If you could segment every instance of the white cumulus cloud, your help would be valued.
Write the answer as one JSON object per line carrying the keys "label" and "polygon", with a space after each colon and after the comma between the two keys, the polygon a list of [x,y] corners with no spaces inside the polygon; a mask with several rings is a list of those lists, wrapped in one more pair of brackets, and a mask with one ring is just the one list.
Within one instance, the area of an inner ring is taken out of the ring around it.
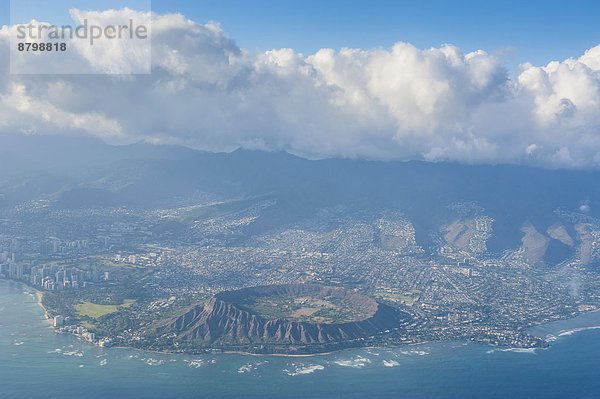
{"label": "white cumulus cloud", "polygon": [[[449,43],[438,48],[420,49],[401,40],[390,48],[321,50],[307,56],[290,49],[276,49],[255,55],[239,47],[215,22],[199,24],[179,14],[135,16],[152,18],[152,73],[148,75],[30,76],[10,75],[4,61],[0,67],[0,132],[33,131],[40,133],[90,134],[115,142],[146,140],[159,143],[178,143],[204,149],[226,150],[238,147],[286,150],[311,157],[343,156],[376,159],[405,159],[446,160],[471,163],[516,163],[555,167],[594,168],[600,167],[600,45],[575,58],[552,62],[544,66],[522,65],[516,76],[510,75],[501,59],[482,50],[466,53]],[[99,71],[124,70],[117,48],[104,47],[98,52],[66,52],[65,63],[87,63]],[[134,10],[95,12],[71,11],[75,21],[85,18],[109,23],[131,17]],[[10,27],[0,29],[0,52],[7,56]]]}

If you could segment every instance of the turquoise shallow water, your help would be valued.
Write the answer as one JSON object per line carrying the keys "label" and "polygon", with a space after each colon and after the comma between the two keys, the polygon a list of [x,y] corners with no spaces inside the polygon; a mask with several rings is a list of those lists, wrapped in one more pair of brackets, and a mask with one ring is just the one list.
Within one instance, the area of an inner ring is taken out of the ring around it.
{"label": "turquoise shallow water", "polygon": [[600,328],[600,312],[535,328],[535,333],[557,337],[549,349],[525,352],[503,351],[479,344],[437,343],[391,349],[350,350],[330,355],[301,358],[263,357],[236,355],[209,355],[203,356],[165,355],[127,349],[94,347],[70,336],[54,334],[28,289],[18,284],[0,280],[0,398],[281,398],[527,398],[600,398]]}

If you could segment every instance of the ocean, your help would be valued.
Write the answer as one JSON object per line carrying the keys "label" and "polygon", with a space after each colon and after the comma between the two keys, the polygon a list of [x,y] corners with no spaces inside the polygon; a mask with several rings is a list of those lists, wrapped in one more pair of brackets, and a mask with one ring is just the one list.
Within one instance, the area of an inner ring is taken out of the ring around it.
{"label": "ocean", "polygon": [[327,355],[304,357],[266,357],[226,354],[192,356],[161,354],[122,348],[100,348],[81,341],[72,336],[54,334],[29,288],[10,281],[0,280],[0,398],[87,398],[91,399],[138,398],[391,398],[399,399],[440,398],[528,398],[600,398],[600,312],[589,313],[574,319],[550,323],[531,330],[553,340],[550,348],[534,350],[504,350],[474,343],[432,343],[388,349],[376,348],[343,351]]}

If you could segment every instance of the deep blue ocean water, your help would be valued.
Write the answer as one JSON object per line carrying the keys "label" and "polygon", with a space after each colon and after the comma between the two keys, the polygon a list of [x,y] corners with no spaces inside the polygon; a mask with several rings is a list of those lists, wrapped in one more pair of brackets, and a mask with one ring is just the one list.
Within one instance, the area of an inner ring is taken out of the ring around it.
{"label": "deep blue ocean water", "polygon": [[107,398],[398,398],[500,398],[505,399],[532,398],[600,398],[600,328],[600,312],[590,313],[571,320],[555,322],[532,330],[539,335],[556,337],[549,349],[532,351],[504,351],[484,345],[457,343],[434,343],[390,349],[349,350],[329,355],[298,358],[233,355],[208,355],[196,356],[159,354],[120,348],[98,348],[67,335],[56,335],[27,287],[0,279],[0,398]]}

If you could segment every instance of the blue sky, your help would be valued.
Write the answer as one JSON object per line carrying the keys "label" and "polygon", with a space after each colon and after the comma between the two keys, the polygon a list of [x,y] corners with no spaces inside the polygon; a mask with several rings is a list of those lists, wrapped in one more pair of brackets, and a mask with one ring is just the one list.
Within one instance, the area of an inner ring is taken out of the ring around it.
{"label": "blue sky", "polygon": [[263,50],[275,47],[291,47],[300,52],[309,53],[324,47],[338,48],[345,47],[370,48],[380,46],[388,47],[398,41],[407,41],[421,48],[451,43],[469,51],[477,49],[506,52],[512,60],[540,63],[579,55],[585,50],[600,42],[598,19],[600,15],[600,2],[594,1],[464,1],[427,1],[381,0],[377,1],[335,0],[284,1],[270,0],[248,1],[233,0],[182,2],[154,0],[153,7],[156,11],[179,11],[200,20],[213,19],[220,22],[225,30],[243,47],[253,50]]}
{"label": "blue sky", "polygon": [[[218,21],[223,28],[241,47],[254,51],[286,47],[308,54],[325,47],[335,48],[350,47],[367,49],[380,46],[387,47],[398,41],[409,42],[422,49],[451,42],[466,51],[478,49],[503,54],[508,64],[513,67],[527,61],[538,65],[579,55],[600,42],[600,30],[598,26],[600,2],[594,1],[465,1],[421,1],[387,0],[371,1],[349,0],[305,0],[301,1],[277,0],[210,0],[190,1],[152,0],[152,9],[157,12],[180,12],[198,22]],[[44,4],[30,7],[32,17],[55,16],[70,5],[106,5],[125,4],[132,6],[146,2],[141,0],[119,1],[90,1],[62,0],[56,1],[12,0],[16,4]],[[9,0],[0,0],[0,23],[6,24],[8,19]]]}

